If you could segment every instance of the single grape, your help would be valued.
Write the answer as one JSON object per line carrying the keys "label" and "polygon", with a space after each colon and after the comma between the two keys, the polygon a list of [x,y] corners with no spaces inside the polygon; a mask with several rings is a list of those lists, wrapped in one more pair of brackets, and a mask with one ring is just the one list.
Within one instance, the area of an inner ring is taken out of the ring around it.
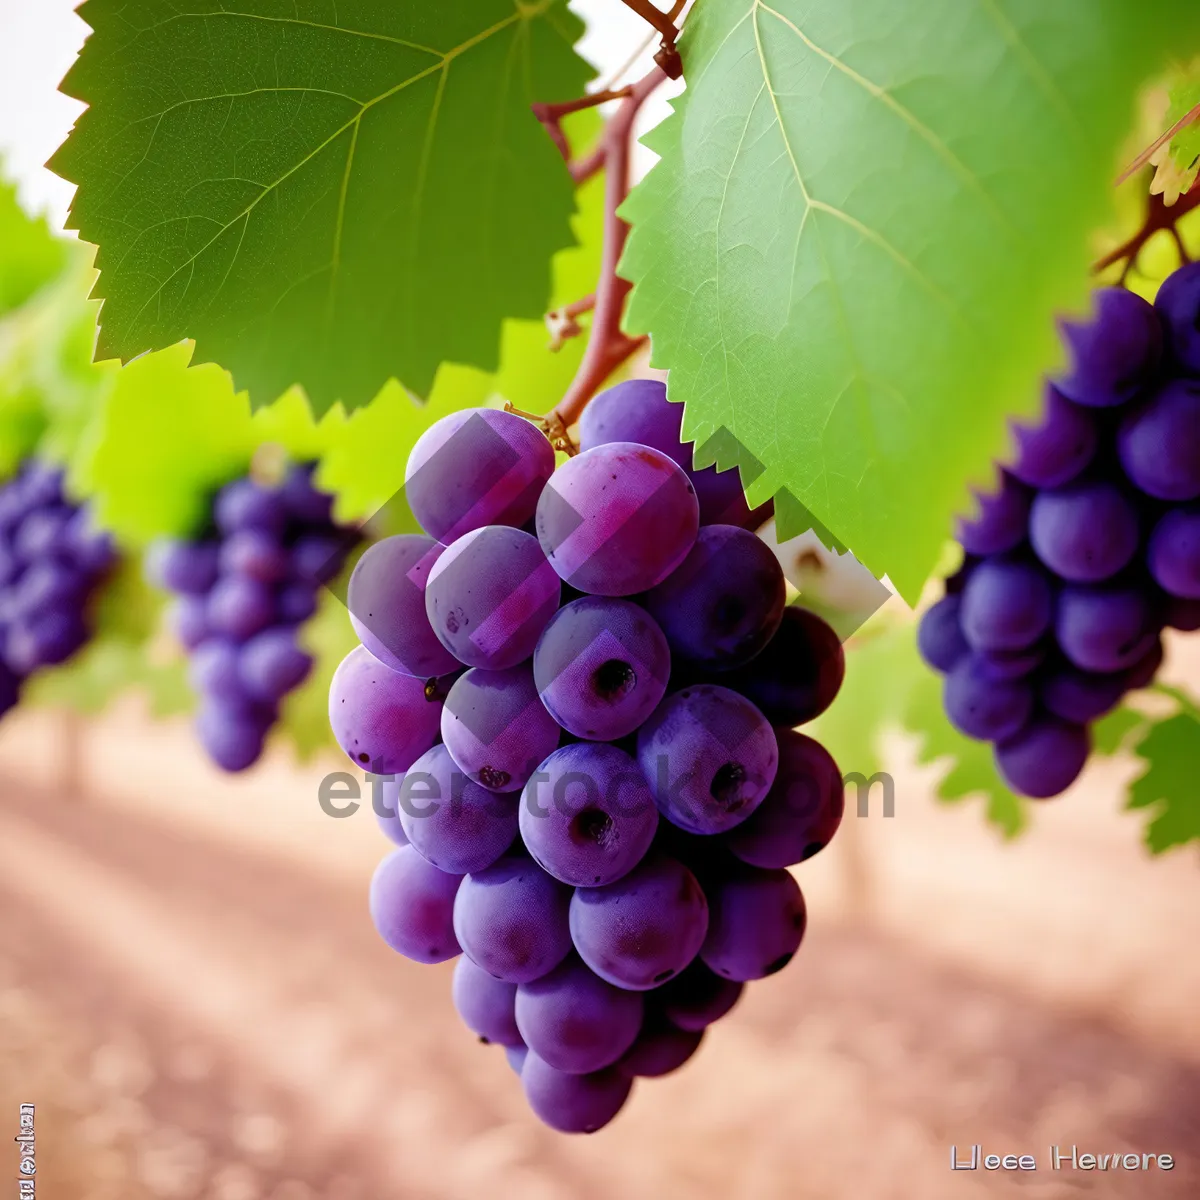
{"label": "single grape", "polygon": [[285,585],[278,593],[276,605],[277,618],[282,624],[300,624],[317,612],[317,593],[312,585],[301,583]]}
{"label": "single grape", "polygon": [[448,673],[459,664],[434,633],[426,612],[425,591],[430,571],[445,548],[424,535],[402,534],[383,539],[367,548],[360,557],[349,579],[347,601],[352,625],[361,642],[376,657],[393,669],[423,678]]}
{"label": "single grape", "polygon": [[1200,599],[1200,507],[1170,509],[1156,525],[1149,540],[1147,558],[1150,571],[1156,582],[1170,595],[1184,599]]}
{"label": "single grape", "polygon": [[312,482],[314,464],[296,464],[291,467],[279,489],[279,495],[290,518],[306,527],[332,524],[333,497],[317,489]]}
{"label": "single grape", "polygon": [[267,701],[277,701],[302,683],[312,669],[314,658],[298,645],[295,629],[277,626],[265,630],[251,637],[240,650],[238,665],[239,678],[248,695]]}
{"label": "single grape", "polygon": [[947,595],[935,603],[922,615],[917,632],[917,642],[918,650],[925,662],[939,672],[946,673],[963,657],[971,651],[962,632],[960,621],[961,597],[956,595]]}
{"label": "single grape", "polygon": [[515,1008],[516,1024],[529,1050],[560,1071],[583,1075],[611,1065],[627,1051],[638,1035],[643,1017],[643,1000],[638,993],[617,988],[597,976],[573,954],[543,978],[518,985]]}
{"label": "single grape", "polygon": [[586,965],[601,978],[617,987],[638,991],[651,990],[682,971],[694,959],[705,937],[708,924],[708,903],[694,875],[680,861],[660,855],[650,855],[621,880],[604,887],[577,887],[570,904],[570,927],[574,946]]}
{"label": "single grape", "polygon": [[459,769],[445,746],[439,743],[426,752],[406,771],[399,790],[400,820],[406,836],[415,849],[432,864],[449,873],[460,874],[482,871],[493,864],[508,850],[518,833],[518,802],[516,796],[500,796],[471,781]]}
{"label": "single grape", "polygon": [[481,872],[470,874],[464,879],[455,903],[454,928],[466,956],[494,977],[512,983],[526,983],[550,973],[572,949],[569,927],[570,889],[546,873],[531,859],[510,854]]}
{"label": "single grape", "polygon": [[216,765],[228,772],[239,772],[253,765],[261,755],[273,714],[241,700],[206,698],[201,703],[195,719],[195,729],[200,743]]}
{"label": "single grape", "polygon": [[1050,627],[1053,614],[1053,592],[1047,575],[1034,564],[1018,560],[990,559],[979,564],[971,574],[963,590],[960,614],[963,632],[972,649],[988,652],[1022,651],[1033,645]]}
{"label": "single grape", "polygon": [[536,538],[510,526],[492,525],[473,530],[450,545],[431,568],[425,590],[425,602],[430,626],[445,648],[465,665],[495,670],[514,666],[530,657],[542,632],[560,604],[561,582],[544,556]]}
{"label": "single grape", "polygon": [[667,456],[648,447],[625,441],[601,446],[571,458],[553,474],[542,493],[537,510],[537,536],[549,562],[565,581],[584,592],[612,596],[630,596],[656,586],[681,564],[694,543],[699,529],[699,511],[695,491],[683,470]]}
{"label": "single grape", "polygon": [[36,459],[28,460],[22,469],[16,482],[16,486],[27,509],[46,507],[60,503],[63,499],[63,488],[64,472],[62,468]]}
{"label": "single grape", "polygon": [[78,612],[51,609],[33,615],[10,626],[5,637],[4,658],[10,669],[20,676],[27,676],[39,667],[56,665],[66,661],[86,643],[89,634]]}
{"label": "single grape", "polygon": [[1157,632],[1153,602],[1147,593],[1138,587],[1092,586],[1065,587],[1059,597],[1055,626],[1056,635],[1062,651],[1073,664],[1083,670],[1103,673],[1122,670],[1132,666],[1150,647]]}
{"label": "single grape", "polygon": [[667,640],[655,620],[641,606],[619,598],[587,596],[563,606],[549,621],[539,640],[533,658],[533,675],[542,702],[557,723],[575,736],[591,740],[614,741],[634,732],[647,718],[664,696],[672,667]]}
{"label": "single grape", "polygon": [[772,788],[752,816],[725,835],[726,844],[740,860],[754,866],[771,869],[795,865],[812,857],[829,843],[839,828],[844,812],[844,789],[841,771],[828,751],[814,739],[792,729],[776,729],[775,734],[779,750],[779,765]]}
{"label": "single grape", "polygon": [[996,747],[995,756],[998,769],[1005,782],[1016,792],[1035,799],[1050,798],[1066,790],[1081,772],[1091,750],[1091,738],[1086,726],[1067,722],[1057,717],[1045,716],[1036,719],[1015,735]]}
{"label": "single grape", "polygon": [[203,595],[211,589],[217,580],[219,548],[216,543],[179,541],[171,539],[161,539],[151,545],[146,555],[146,572],[151,581],[160,587],[173,592],[194,595]]}
{"label": "single grape", "polygon": [[329,717],[335,740],[352,761],[373,773],[387,775],[405,771],[436,742],[439,732],[442,703],[424,681],[388,669],[360,645],[348,654],[334,673],[329,692]]}
{"label": "single grape", "polygon": [[18,611],[23,617],[44,614],[49,610],[61,608],[81,609],[86,599],[88,588],[88,581],[81,572],[56,558],[37,560],[29,565],[12,588]]}
{"label": "single grape", "polygon": [[446,748],[461,771],[477,784],[496,792],[520,791],[536,768],[558,745],[562,731],[541,702],[529,663],[500,671],[488,671],[473,667],[458,678],[447,696],[441,715],[441,735]]}
{"label": "single grape", "polygon": [[980,740],[999,741],[1016,733],[1026,722],[1033,708],[1034,696],[1032,687],[1022,679],[1005,681],[997,680],[980,667],[972,654],[960,661],[946,677],[944,692],[944,707],[950,723],[964,735]]}
{"label": "single grape", "polygon": [[583,1075],[557,1071],[531,1050],[526,1053],[520,1073],[526,1099],[534,1113],[548,1126],[562,1133],[593,1133],[611,1122],[625,1103],[632,1086],[631,1077],[611,1068]]}
{"label": "single grape", "polygon": [[781,566],[769,547],[751,532],[731,525],[711,525],[701,528],[695,543],[680,567],[644,596],[644,605],[662,628],[673,654],[707,669],[724,670],[743,665],[762,651],[780,627],[786,602],[786,586]]}
{"label": "single grape", "polygon": [[656,1005],[673,1025],[686,1031],[698,1032],[725,1016],[736,1004],[746,986],[741,982],[725,978],[715,973],[697,958],[683,973],[666,983],[653,997]]}
{"label": "single grape", "polygon": [[1166,279],[1157,292],[1154,304],[1165,328],[1167,344],[1172,358],[1187,374],[1200,374],[1200,271],[1195,264],[1185,264]]}
{"label": "single grape", "polygon": [[1038,697],[1043,708],[1065,721],[1082,725],[1094,721],[1116,707],[1127,688],[1125,672],[1105,674],[1083,671],[1067,663],[1059,665],[1047,673],[1038,686]]}
{"label": "single grape", "polygon": [[648,1016],[635,1042],[616,1064],[616,1069],[632,1077],[661,1077],[676,1071],[687,1062],[699,1047],[704,1035],[704,1030],[686,1031],[675,1026],[669,1021],[659,1016]]}
{"label": "single grape", "polygon": [[744,695],[777,727],[793,727],[814,719],[828,708],[840,689],[845,675],[845,652],[835,631],[818,615],[798,605],[789,605],[784,611],[780,628],[763,651],[743,667],[713,675],[709,679]]}
{"label": "single grape", "polygon": [[478,408],[455,412],[433,424],[414,444],[406,465],[405,494],[411,510],[426,533],[446,546],[469,532],[489,525],[520,526],[533,516],[542,489],[554,470],[554,453],[548,440],[536,427],[517,415],[494,409]]}
{"label": "single grape", "polygon": [[806,926],[806,906],[798,884],[787,870],[764,870],[747,866],[709,889],[710,919],[708,934],[699,956],[711,970],[725,978],[743,982],[765,977],[782,970],[793,958],[803,938]]}
{"label": "single grape", "polygon": [[239,646],[230,639],[213,637],[205,640],[193,650],[188,665],[188,680],[192,690],[200,695],[220,700],[247,701],[247,695],[238,670]]}
{"label": "single grape", "polygon": [[327,583],[336,577],[342,569],[348,548],[348,536],[340,532],[305,533],[297,538],[290,550],[290,574],[294,579],[314,585]]}
{"label": "single grape", "polygon": [[280,581],[288,574],[289,560],[287,552],[279,540],[267,532],[252,528],[240,530],[232,534],[221,545],[218,558],[219,568],[223,575],[242,575],[266,584],[272,584]]}
{"label": "single grape", "polygon": [[245,640],[269,626],[275,618],[275,607],[273,595],[269,587],[259,581],[239,575],[222,577],[208,594],[206,612],[207,626],[213,632],[239,640]]}
{"label": "single grape", "polygon": [[746,698],[725,687],[700,683],[667,697],[637,734],[637,758],[663,816],[691,833],[704,834],[722,833],[747,819],[763,800],[774,781],[778,764],[778,748],[773,730],[766,717]]}
{"label": "single grape", "polygon": [[1200,497],[1200,380],[1174,379],[1150,396],[1124,419],[1117,433],[1117,448],[1122,467],[1132,483],[1149,496],[1166,501],[1189,501]]}
{"label": "single grape", "polygon": [[377,867],[370,885],[369,908],[374,927],[390,948],[415,961],[430,964],[454,958],[461,952],[453,927],[453,912],[462,877],[445,873],[432,866],[409,845],[391,851]]}
{"label": "single grape", "polygon": [[631,871],[648,851],[659,820],[651,792],[635,760],[617,747],[602,743],[582,742],[561,747],[544,761],[523,789],[519,830],[530,853],[545,870],[564,883],[574,886],[607,885]]}
{"label": "single grape", "polygon": [[168,607],[167,618],[168,626],[181,645],[190,650],[200,645],[213,632],[209,623],[209,597],[193,595],[181,595]]}
{"label": "single grape", "polygon": [[1106,287],[1093,292],[1093,316],[1085,323],[1065,321],[1060,325],[1071,357],[1072,369],[1057,385],[1064,395],[1078,403],[1091,407],[1112,407],[1128,401],[1151,380],[1161,360],[1163,347],[1163,327],[1153,306],[1135,293],[1120,287]]}
{"label": "single grape", "polygon": [[1059,489],[1040,491],[1033,502],[1030,520],[1030,541],[1040,560],[1064,580],[1079,583],[1094,583],[1112,577],[1130,563],[1137,551],[1140,539],[1139,519],[1136,507],[1117,485],[1102,480],[1075,483]]}
{"label": "single grape", "polygon": [[66,544],[72,510],[65,507],[39,508],[29,513],[17,528],[12,540],[12,548],[17,559],[27,564],[62,552]]}
{"label": "single grape", "polygon": [[452,998],[456,1010],[466,1025],[484,1042],[515,1048],[524,1046],[515,1018],[516,985],[498,980],[476,965],[465,954],[456,961],[452,982]]}
{"label": "single grape", "polygon": [[283,534],[289,514],[283,498],[279,492],[263,486],[248,477],[242,477],[222,487],[214,502],[213,511],[216,526],[224,535],[229,536],[241,530],[253,529],[279,537]]}
{"label": "single grape", "polygon": [[1026,537],[1032,496],[1029,488],[1007,472],[1001,472],[1001,480],[999,489],[986,493],[975,493],[978,506],[978,517],[959,519],[957,526],[957,537],[964,550],[971,554],[990,555],[1002,553],[1015,549]]}
{"label": "single grape", "polygon": [[1013,423],[1013,432],[1016,443],[1016,458],[1009,469],[1012,475],[1032,487],[1045,488],[1061,487],[1077,477],[1092,460],[1099,440],[1096,424],[1087,411],[1073,404],[1054,385],[1046,384],[1043,409],[1037,424]]}

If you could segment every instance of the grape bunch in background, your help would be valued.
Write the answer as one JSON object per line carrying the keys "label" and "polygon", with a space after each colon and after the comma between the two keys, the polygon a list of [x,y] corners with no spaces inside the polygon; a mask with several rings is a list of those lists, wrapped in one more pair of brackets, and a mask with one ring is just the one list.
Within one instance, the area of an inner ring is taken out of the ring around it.
{"label": "grape bunch in background", "polygon": [[91,636],[88,610],[91,601],[116,559],[111,536],[92,527],[87,507],[72,503],[64,494],[62,470],[36,460],[26,460],[18,474],[0,488],[0,714],[17,704],[20,683],[41,668],[63,663],[84,646]]}
{"label": "grape bunch in background", "polygon": [[416,443],[406,468],[406,496],[425,533],[386,538],[364,552],[350,580],[348,604],[360,643],[334,674],[329,701],[334,735],[351,760],[380,778],[380,823],[398,845],[378,868],[369,893],[373,921],[390,947],[423,964],[458,958],[451,991],[460,1016],[481,1041],[503,1045],[537,1117],[563,1132],[593,1132],[617,1115],[638,1076],[664,1076],[692,1056],[709,1025],[733,1008],[745,984],[783,969],[800,946],[807,918],[803,896],[788,868],[821,850],[842,818],[843,786],[837,766],[820,744],[793,728],[824,711],[840,687],[845,665],[839,639],[819,617],[785,604],[785,580],[773,551],[753,533],[770,511],[749,511],[736,472],[693,471],[690,447],[680,442],[680,406],[667,403],[663,384],[641,380],[620,384],[592,400],[580,423],[581,452],[559,467],[544,434],[517,415],[485,408],[458,413],[439,421]]}
{"label": "grape bunch in background", "polygon": [[338,575],[357,536],[332,520],[332,498],[313,486],[311,464],[296,464],[276,486],[247,476],[233,480],[217,493],[212,506],[211,528],[195,540],[163,539],[150,548],[146,568],[153,582],[176,595],[170,614],[171,628],[189,655],[188,679],[200,702],[194,723],[200,742],[214,763],[230,773],[246,769],[260,758],[268,731],[278,718],[281,700],[307,677],[314,662],[300,644],[300,626],[316,612],[320,588]]}
{"label": "grape bunch in background", "polygon": [[1098,290],[1090,322],[1063,326],[1071,363],[1067,374],[1046,386],[1044,411],[1037,425],[1015,427],[1016,454],[993,492],[980,498],[978,514],[958,526],[965,563],[921,622],[918,644],[927,662],[945,674],[944,703],[948,718],[964,735],[994,743],[997,768],[1012,790],[1037,799],[1058,795],[1076,779],[1091,752],[1090,724],[1115,708],[1127,692],[1150,684],[1163,660],[1162,631],[1200,629],[1200,263],[1180,268],[1163,283],[1153,305],[1121,288]]}

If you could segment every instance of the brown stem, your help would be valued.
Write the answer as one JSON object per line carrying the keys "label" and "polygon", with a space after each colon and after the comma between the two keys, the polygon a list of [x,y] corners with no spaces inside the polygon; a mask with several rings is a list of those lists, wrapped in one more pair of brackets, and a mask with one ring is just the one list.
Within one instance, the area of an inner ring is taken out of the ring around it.
{"label": "brown stem", "polygon": [[570,147],[561,123],[564,116],[613,100],[627,97],[632,89],[625,87],[616,90],[606,89],[575,100],[557,103],[536,103],[531,106],[534,114],[544,127],[569,168],[576,183],[585,181],[603,165],[602,159],[593,165],[594,153],[578,165],[572,160]]}
{"label": "brown stem", "polygon": [[678,31],[674,23],[674,18],[677,13],[682,10],[683,4],[678,2],[669,13],[664,13],[648,0],[622,0],[627,6],[649,23],[663,35],[664,41],[668,41],[673,44],[678,36]]}
{"label": "brown stem", "polygon": [[559,351],[567,340],[579,336],[583,331],[576,318],[581,315],[594,309],[595,305],[595,294],[591,294],[561,308],[553,310],[545,315],[545,323],[551,335],[551,341],[547,348],[553,352]]}
{"label": "brown stem", "polygon": [[1162,230],[1171,230],[1183,251],[1176,227],[1179,220],[1189,212],[1200,206],[1200,186],[1194,186],[1191,190],[1180,197],[1176,204],[1168,207],[1164,202],[1161,195],[1148,194],[1146,216],[1140,229],[1128,239],[1094,264],[1092,273],[1099,273],[1119,262],[1125,263],[1120,280],[1122,284],[1135,265],[1139,253],[1152,236]]}
{"label": "brown stem", "polygon": [[631,87],[628,96],[607,124],[598,148],[606,171],[605,213],[601,272],[594,298],[594,316],[589,341],[578,370],[562,399],[547,416],[552,436],[566,438],[566,430],[577,421],[584,407],[612,372],[618,367],[644,342],[645,338],[629,338],[620,328],[625,300],[632,285],[619,277],[616,271],[630,227],[616,214],[629,192],[630,144],[635,117],[644,102],[666,77],[661,67],[656,67]]}

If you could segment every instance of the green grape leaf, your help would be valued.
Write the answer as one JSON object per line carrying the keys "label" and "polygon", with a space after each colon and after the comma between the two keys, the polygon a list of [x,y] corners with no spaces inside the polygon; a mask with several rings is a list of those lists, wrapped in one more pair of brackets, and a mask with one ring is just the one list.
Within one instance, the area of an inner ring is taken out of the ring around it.
{"label": "green grape leaf", "polygon": [[[645,140],[662,158],[621,209],[633,229],[619,270],[634,283],[626,327],[652,336],[653,365],[669,369],[670,398],[685,403],[684,434],[704,444],[722,427],[733,436],[721,467],[740,465],[752,504],[786,489],[865,564],[914,604],[971,485],[989,479],[992,459],[1006,450],[1005,419],[1036,409],[1041,372],[1056,365],[1055,311],[1082,309],[1088,283],[1089,233],[1108,217],[1121,140],[1132,120],[1135,89],[1173,51],[1196,43],[1200,9],[1192,0],[977,0],[707,0],[693,9],[680,44],[688,85],[670,117]],[[804,531],[781,527],[781,540]]]}
{"label": "green grape leaf", "polygon": [[52,233],[44,217],[32,218],[21,208],[13,185],[0,179],[0,316],[26,303],[39,289],[58,275],[66,262],[69,244]]}
{"label": "green grape leaf", "polygon": [[581,95],[591,70],[572,48],[583,28],[564,0],[475,0],[471,4],[383,0],[194,0],[184,8],[172,0],[89,0],[78,11],[93,29],[61,90],[89,105],[50,166],[78,186],[69,226],[99,246],[97,295],[104,298],[99,354],[124,359],[192,337],[199,361],[225,365],[257,405],[300,383],[320,413],[341,399],[349,409],[365,403],[393,376],[423,396],[445,359],[495,370],[502,318],[540,316],[550,290],[550,256],[569,243],[574,187],[554,147],[530,111],[531,103]]}
{"label": "green grape leaf", "polygon": [[1145,716],[1132,708],[1121,706],[1094,722],[1091,728],[1094,754],[1109,758],[1131,747],[1147,729],[1148,722]]}
{"label": "green grape leaf", "polygon": [[1128,804],[1129,809],[1145,808],[1155,810],[1156,814],[1146,827],[1145,838],[1148,848],[1155,854],[1200,839],[1200,794],[1195,783],[1200,776],[1200,718],[1195,710],[1186,710],[1152,725],[1137,746],[1136,754],[1146,763],[1146,770],[1132,783]]}
{"label": "green grape leaf", "polygon": [[[1169,89],[1169,105],[1164,124],[1169,129],[1200,105],[1200,63],[1196,63],[1188,73],[1182,74]],[[1171,139],[1170,153],[1177,167],[1184,172],[1192,171],[1200,157],[1200,121],[1194,120]]]}

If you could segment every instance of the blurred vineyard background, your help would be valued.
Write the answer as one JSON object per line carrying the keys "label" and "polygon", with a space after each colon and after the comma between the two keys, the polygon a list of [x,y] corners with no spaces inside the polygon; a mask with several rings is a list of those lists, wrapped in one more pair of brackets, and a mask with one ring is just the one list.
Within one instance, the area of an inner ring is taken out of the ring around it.
{"label": "blurred vineyard background", "polygon": [[[389,495],[412,439],[427,422],[395,387],[355,420],[317,430],[288,398],[253,419],[216,368],[188,372],[185,348],[153,354],[121,372],[89,366],[95,311],[85,301],[91,257],[31,226],[6,190],[0,203],[0,476],[33,447],[70,466],[77,490],[103,494],[102,512],[135,558],[102,619],[102,635],[75,665],[45,675],[0,726],[0,1136],[23,1103],[36,1103],[39,1194],[54,1200],[592,1200],[934,1200],[979,1197],[1194,1197],[1200,1194],[1200,883],[1193,846],[1152,859],[1143,843],[1146,815],[1124,810],[1129,784],[1143,767],[1123,753],[1095,761],[1066,797],[1030,811],[1025,834],[1009,841],[983,820],[977,796],[950,807],[937,797],[948,767],[910,736],[891,728],[866,762],[841,754],[843,772],[887,770],[895,777],[895,816],[884,817],[878,792],[857,818],[852,789],[841,836],[797,872],[810,904],[810,934],[793,967],[754,988],[680,1074],[642,1087],[617,1122],[593,1139],[562,1138],[530,1115],[500,1050],[476,1045],[449,1005],[450,966],[422,968],[394,956],[375,935],[366,912],[367,881],[387,845],[367,807],[336,820],[318,806],[320,780],[348,765],[327,747],[324,682],[350,636],[345,614],[331,597],[312,631],[323,668],[292,704],[263,761],[234,779],[205,760],[188,723],[179,657],[160,630],[162,600],[137,583],[136,554],[152,533],[185,528],[197,497],[265,439],[313,450],[347,520],[367,516]],[[447,371],[431,412],[512,393],[541,412],[573,368],[570,352],[529,375]],[[15,47],[41,35],[27,0],[0,0],[0,124],[22,126],[17,106],[42,80]],[[1174,1155],[1178,1168],[1167,1174],[1055,1174],[1046,1169],[1048,1145]],[[1038,1155],[1036,1173],[950,1173],[950,1146],[978,1143],[988,1152]],[[598,208],[585,189],[578,232],[585,246],[556,264],[557,284],[568,298],[595,263]],[[1165,679],[1200,694],[1200,637],[1171,637]],[[201,399],[229,418],[197,455],[189,425]],[[1146,290],[1172,265],[1166,234],[1142,256]],[[505,345],[541,347],[544,331],[511,324]],[[870,648],[860,637],[848,649],[850,687]],[[884,701],[912,679],[867,676]],[[911,617],[893,601],[884,617],[911,631]],[[613,46],[629,44],[628,24],[618,21]],[[145,470],[147,438],[163,451]],[[98,427],[96,412],[129,414]]]}

